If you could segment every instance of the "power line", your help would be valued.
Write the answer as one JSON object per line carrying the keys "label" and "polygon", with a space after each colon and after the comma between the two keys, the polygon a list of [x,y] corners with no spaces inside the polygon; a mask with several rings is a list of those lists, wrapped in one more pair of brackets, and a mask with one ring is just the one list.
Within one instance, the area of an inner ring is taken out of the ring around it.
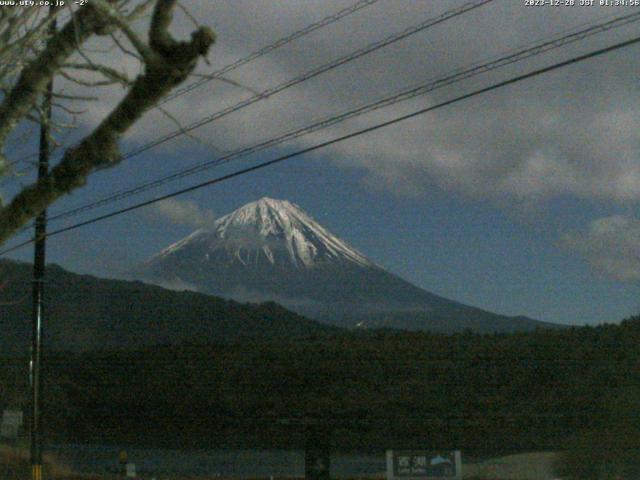
{"label": "power line", "polygon": [[197,88],[209,82],[220,78],[224,75],[256,59],[269,53],[319,29],[329,25],[362,9],[377,3],[380,0],[360,0],[354,4],[305,27],[262,48],[216,71],[204,78],[179,89],[162,100],[159,105],[164,104]]}
{"label": "power line", "polygon": [[178,137],[202,126],[283,91],[287,89],[373,52],[453,18],[492,2],[494,0],[474,0],[436,16],[384,38],[336,59],[252,96],[246,99],[210,115],[185,127],[165,135],[123,155],[124,160],[140,154],[154,147]]}
{"label": "power line", "polygon": [[123,159],[127,159],[140,154],[163,143],[185,134],[239,110],[283,91],[364,56],[443,22],[489,3],[494,0],[475,0],[431,18],[397,33],[388,36],[381,40],[371,43],[366,46],[306,72],[300,75],[254,95],[233,105],[218,111],[187,126],[158,138],[124,155]]}
{"label": "power line", "polygon": [[339,114],[330,116],[306,126],[288,131],[280,135],[234,151],[216,159],[197,164],[169,175],[139,185],[135,187],[118,191],[96,201],[60,213],[51,217],[51,221],[69,217],[149,190],[162,185],[203,171],[238,158],[243,157],[344,121],[427,93],[473,77],[550,51],[599,33],[623,26],[640,20],[640,11],[636,13],[622,16],[606,22],[591,26],[577,32],[553,39],[531,46],[494,60],[465,69],[458,69],[441,78],[409,88],[389,96],[384,97],[373,102]]}
{"label": "power line", "polygon": [[[311,33],[338,21],[367,7],[371,6],[381,0],[359,0],[356,3],[307,26],[260,49],[225,66],[201,79],[175,91],[163,99],[157,106],[160,106],[197,88],[213,80],[222,78],[226,74],[248,63]],[[30,154],[9,162],[9,166],[14,166],[21,162],[38,156],[38,153]],[[27,64],[14,64],[17,66],[24,66]]]}
{"label": "power line", "polygon": [[[45,237],[50,237],[63,233],[113,217],[171,198],[265,168],[284,161],[293,158],[372,132],[459,102],[546,73],[595,57],[639,43],[640,36],[629,40],[585,54],[505,80],[454,98],[378,124],[311,146],[241,170],[222,176],[143,202],[50,232]],[[4,255],[36,241],[34,238],[0,252],[0,256]]]}

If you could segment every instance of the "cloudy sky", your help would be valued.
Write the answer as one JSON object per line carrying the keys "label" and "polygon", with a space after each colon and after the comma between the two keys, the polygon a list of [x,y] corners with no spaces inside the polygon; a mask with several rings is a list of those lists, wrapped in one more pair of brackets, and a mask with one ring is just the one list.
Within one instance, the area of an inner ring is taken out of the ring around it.
{"label": "cloudy sky", "polygon": [[[428,290],[459,301],[504,314],[522,314],[542,320],[573,324],[615,322],[640,311],[640,137],[637,132],[640,118],[640,46],[632,46],[472,98],[244,176],[50,239],[49,260],[75,271],[114,277],[171,243],[241,205],[265,195],[294,201],[321,223],[381,265]],[[640,7],[572,6],[526,6],[525,0],[495,0],[249,105],[191,132],[191,136],[164,143],[91,178],[89,184],[49,210],[55,214],[274,137],[406,89],[435,80],[543,42],[640,11]],[[468,3],[456,0],[380,0],[226,74],[226,81],[211,81],[149,113],[129,134],[122,146],[125,153],[177,129],[176,122],[188,125],[336,59]],[[146,192],[51,224],[53,230],[352,132],[554,63],[633,38],[640,22],[635,22],[364,115]],[[229,0],[223,1],[183,0],[192,18],[215,29],[218,41],[197,72],[209,74],[300,29],[353,5],[356,0]],[[89,105],[67,143],[94,126],[122,94],[120,87],[101,91],[99,102]],[[95,58],[135,74],[136,62],[116,50],[91,52]],[[175,35],[185,36],[194,28],[191,18],[180,13],[173,24]],[[7,197],[30,178],[26,173],[3,185]],[[12,254],[13,258],[30,259],[29,248]]]}

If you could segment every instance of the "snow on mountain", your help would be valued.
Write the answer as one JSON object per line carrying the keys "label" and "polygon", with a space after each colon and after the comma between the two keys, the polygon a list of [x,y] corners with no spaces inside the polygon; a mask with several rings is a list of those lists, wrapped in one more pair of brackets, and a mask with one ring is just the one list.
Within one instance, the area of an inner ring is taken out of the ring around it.
{"label": "snow on mountain", "polygon": [[217,220],[210,230],[197,230],[187,237],[169,246],[151,261],[166,257],[193,248],[198,245],[204,248],[196,249],[205,255],[204,260],[209,260],[213,252],[222,249],[230,256],[244,265],[266,260],[272,264],[285,260],[297,267],[312,267],[317,264],[328,261],[348,261],[364,267],[375,265],[365,256],[328,231],[292,202],[264,197],[258,201],[252,202]]}
{"label": "snow on mountain", "polygon": [[453,301],[424,290],[383,269],[327,230],[292,202],[265,197],[242,207],[214,222],[210,229],[202,229],[171,245],[132,272],[132,277],[167,287],[188,288],[245,302],[274,301],[308,317],[342,326],[366,328],[381,327],[450,332],[471,328],[483,332],[527,330],[544,325],[531,319],[506,317]]}

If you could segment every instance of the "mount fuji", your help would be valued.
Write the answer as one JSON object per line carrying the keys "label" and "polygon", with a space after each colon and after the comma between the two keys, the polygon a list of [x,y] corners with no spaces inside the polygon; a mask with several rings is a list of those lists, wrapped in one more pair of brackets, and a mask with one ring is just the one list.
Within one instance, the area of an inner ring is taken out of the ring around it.
{"label": "mount fuji", "polygon": [[246,205],[219,219],[208,229],[197,230],[185,238],[169,246],[131,272],[136,279],[175,289],[187,289],[248,302],[274,301],[308,317],[339,326],[373,328],[383,327],[448,333],[470,329],[477,332],[527,331],[539,327],[556,326],[524,317],[507,317],[449,300],[419,288],[382,268],[322,226],[296,205],[285,200],[264,198]]}

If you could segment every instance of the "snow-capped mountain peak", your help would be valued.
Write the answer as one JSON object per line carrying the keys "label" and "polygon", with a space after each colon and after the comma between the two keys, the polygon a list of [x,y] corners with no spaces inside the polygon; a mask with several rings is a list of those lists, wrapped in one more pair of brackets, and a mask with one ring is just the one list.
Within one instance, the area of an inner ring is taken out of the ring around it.
{"label": "snow-capped mountain peak", "polygon": [[288,201],[265,197],[252,202],[217,220],[210,230],[199,230],[163,250],[157,257],[165,257],[187,249],[193,250],[196,245],[201,245],[196,250],[207,259],[216,252],[223,251],[234,260],[246,265],[266,260],[272,264],[286,262],[298,267],[310,267],[326,261],[347,261],[362,266],[373,266],[372,262],[359,252],[321,226],[298,206]]}
{"label": "snow-capped mountain peak", "polygon": [[[367,329],[380,327],[451,332],[471,328],[489,332],[527,330],[543,324],[529,319],[505,317],[452,301],[421,289],[378,266],[323,227],[296,205],[288,201],[264,198],[246,205],[214,222],[209,228],[196,231],[170,246],[132,272],[132,277],[170,288],[194,290],[247,302],[274,301],[305,315],[343,326]],[[210,311],[212,322],[216,322],[216,313]]]}

